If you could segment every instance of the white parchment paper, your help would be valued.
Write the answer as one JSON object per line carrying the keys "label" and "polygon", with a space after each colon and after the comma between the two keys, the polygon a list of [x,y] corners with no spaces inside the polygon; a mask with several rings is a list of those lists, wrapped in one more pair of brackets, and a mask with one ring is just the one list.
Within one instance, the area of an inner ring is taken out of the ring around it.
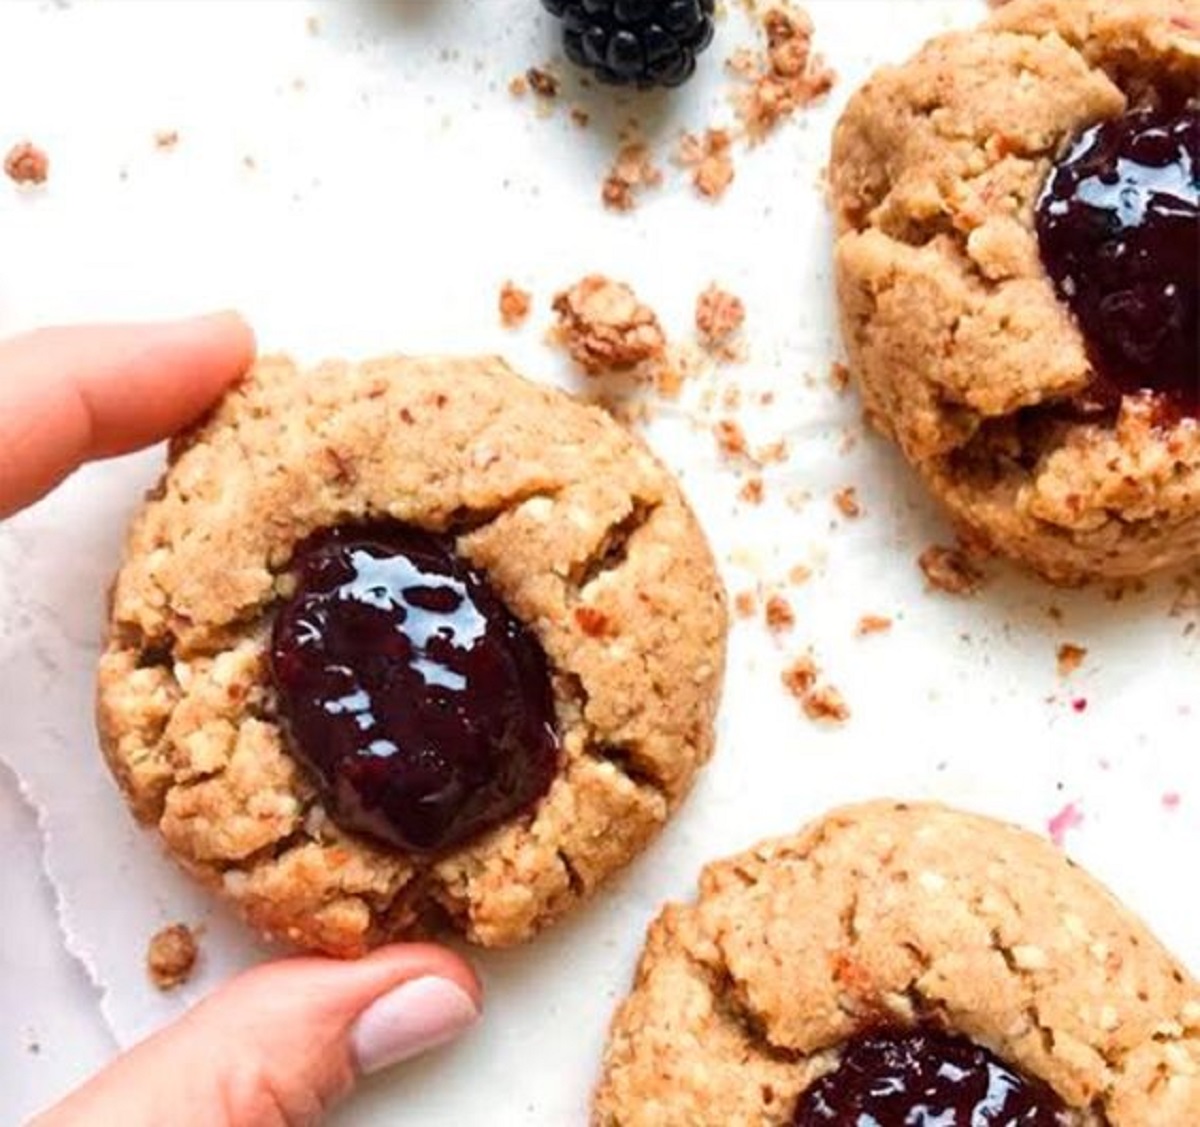
{"label": "white parchment paper", "polygon": [[[745,298],[751,359],[713,378],[776,394],[772,404],[737,412],[754,445],[786,438],[792,458],[766,471],[766,503],[747,508],[699,413],[700,390],[654,419],[647,436],[682,478],[712,538],[732,590],[781,582],[796,563],[813,568],[813,579],[790,594],[799,620],[792,634],[772,641],[759,622],[735,626],[718,755],[664,838],[592,905],[527,949],[478,957],[488,990],[489,1020],[465,1044],[374,1085],[337,1123],[582,1123],[610,1011],[627,986],[645,925],[665,899],[689,896],[701,863],[798,825],[834,804],[875,796],[934,796],[1043,829],[1069,805],[1065,846],[1123,895],[1192,966],[1200,970],[1200,921],[1188,890],[1200,840],[1195,694],[1200,668],[1191,619],[1167,614],[1177,592],[1170,576],[1116,603],[1097,592],[1060,593],[999,566],[987,591],[971,601],[926,593],[914,557],[949,532],[896,454],[861,428],[854,396],[837,397],[825,378],[836,351],[829,288],[829,225],[819,189],[831,125],[848,92],[880,61],[900,59],[929,34],[983,13],[971,0],[809,0],[821,47],[842,75],[834,97],[737,161],[737,180],[720,206],[704,205],[676,175],[627,217],[603,211],[597,194],[616,131],[634,109],[591,94],[589,130],[508,96],[508,78],[554,54],[553,30],[533,0],[384,0],[43,4],[0,5],[0,104],[9,107],[2,129],[34,138],[52,154],[52,181],[37,194],[0,189],[0,332],[51,321],[152,316],[233,303],[250,314],[266,347],[312,357],[392,351],[501,352],[533,378],[577,387],[577,380],[541,340],[552,292],[597,269],[633,283],[678,339],[687,337],[695,295],[713,278]],[[270,953],[163,858],[155,838],[134,828],[96,750],[90,705],[105,597],[127,520],[162,459],[157,451],[84,471],[44,503],[0,528],[0,752],[40,811],[64,939],[97,984],[104,1020],[125,1045],[178,1013],[226,975]],[[144,945],[155,928],[179,918],[205,926],[202,973],[178,995],[159,996],[144,980]],[[713,64],[680,97],[643,102],[635,110],[664,160],[677,131],[721,121],[727,80]],[[780,687],[780,668],[809,645],[854,712],[843,729],[816,729]],[[514,335],[498,327],[495,293],[508,276],[536,292],[531,328]],[[715,55],[756,42],[739,10],[721,24]],[[1085,665],[1065,684],[1055,673],[1055,647],[1066,640],[1088,648]],[[856,486],[865,515],[848,522],[830,500],[844,485]],[[895,618],[890,634],[857,639],[853,627],[868,612]],[[11,1006],[36,1005],[18,982],[3,984]],[[178,130],[174,149],[156,150],[154,133]]]}

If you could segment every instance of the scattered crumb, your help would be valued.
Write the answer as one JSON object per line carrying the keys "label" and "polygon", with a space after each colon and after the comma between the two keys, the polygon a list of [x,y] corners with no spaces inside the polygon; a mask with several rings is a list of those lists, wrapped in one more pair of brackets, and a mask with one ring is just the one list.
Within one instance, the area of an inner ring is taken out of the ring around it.
{"label": "scattered crumb", "polygon": [[815,662],[810,654],[805,654],[794,660],[782,673],[782,680],[785,687],[791,695],[800,701],[814,688],[819,672]]}
{"label": "scattered crumb", "polygon": [[513,97],[520,98],[524,97],[529,91],[529,84],[527,79],[524,74],[520,74],[513,77],[508,84],[508,88],[509,92]]}
{"label": "scattered crumb", "polygon": [[590,122],[590,114],[582,107],[577,105],[571,107],[569,114],[572,122],[579,128],[586,128]]}
{"label": "scattered crumb", "polygon": [[861,637],[887,632],[891,630],[893,623],[891,617],[869,614],[861,617],[856,627],[855,634]]}
{"label": "scattered crumb", "polygon": [[661,185],[663,178],[662,172],[654,163],[650,149],[644,142],[635,141],[623,145],[618,151],[614,163],[602,185],[601,197],[605,206],[612,210],[629,211],[635,207],[637,194],[644,189]]}
{"label": "scattered crumb", "polygon": [[686,380],[696,373],[699,367],[698,355],[693,345],[668,344],[663,355],[655,365],[654,378],[655,388],[659,395],[672,399],[678,397]]}
{"label": "scattered crumb", "polygon": [[4,171],[13,182],[23,185],[38,185],[47,181],[49,170],[49,159],[44,151],[30,141],[16,143],[9,151],[4,159]]}
{"label": "scattered crumb", "polygon": [[173,150],[179,144],[179,134],[177,130],[172,130],[165,129],[156,131],[154,135],[154,144],[157,149],[167,151]]}
{"label": "scattered crumb", "polygon": [[751,143],[761,141],[781,122],[826,94],[833,86],[835,74],[812,49],[813,23],[807,12],[783,0],[768,9],[760,19],[768,42],[765,55],[748,57],[739,53],[731,63],[731,71],[749,84],[734,94],[735,109]]}
{"label": "scattered crumb", "polygon": [[769,596],[765,605],[765,618],[767,626],[772,632],[781,632],[791,630],[795,624],[795,616],[792,606],[784,596],[776,593]]}
{"label": "scattered crumb", "polygon": [[845,365],[839,362],[835,362],[831,367],[829,378],[832,386],[838,394],[844,393],[848,388],[850,381],[850,369]]}
{"label": "scattered crumb", "polygon": [[960,549],[932,545],[920,554],[918,562],[931,588],[951,594],[962,595],[974,595],[983,583],[983,575]]}
{"label": "scattered crumb", "polygon": [[720,199],[736,177],[732,156],[732,138],[728,130],[709,128],[702,137],[687,132],[681,137],[676,153],[676,162],[683,167],[691,170],[693,185],[699,195],[713,201]]}
{"label": "scattered crumb", "polygon": [[1072,643],[1062,643],[1057,650],[1057,670],[1060,677],[1067,677],[1078,669],[1082,664],[1087,654],[1087,649]]}
{"label": "scattered crumb", "polygon": [[810,568],[804,565],[794,565],[788,572],[788,582],[794,585],[801,585],[807,582],[812,576],[812,572]]}
{"label": "scattered crumb", "polygon": [[519,287],[510,280],[506,280],[500,289],[498,305],[501,322],[505,328],[514,329],[523,324],[528,317],[531,307],[531,296],[529,292]]}
{"label": "scattered crumb", "polygon": [[751,591],[741,591],[736,594],[734,600],[735,613],[741,618],[751,618],[756,614],[758,602],[757,595]]}
{"label": "scattered crumb", "polygon": [[762,477],[758,475],[754,475],[746,479],[741,487],[738,495],[741,500],[749,504],[758,505],[764,501],[765,487]]}
{"label": "scattered crumb", "polygon": [[802,703],[805,714],[810,720],[835,724],[841,724],[849,720],[850,710],[840,692],[832,686],[821,685],[816,687],[807,694]]}
{"label": "scattered crumb", "polygon": [[834,503],[839,512],[848,519],[856,519],[862,515],[862,508],[857,496],[857,489],[852,486],[846,486],[834,494]]}
{"label": "scattered crumb", "polygon": [[698,296],[695,308],[695,324],[702,346],[709,352],[716,353],[725,359],[734,358],[729,346],[730,339],[741,330],[745,321],[745,308],[742,299],[712,283]]}
{"label": "scattered crumb", "polygon": [[168,991],[180,986],[190,978],[198,958],[198,948],[195,934],[187,925],[178,923],[164,928],[151,937],[147,952],[147,971],[152,982],[159,990]]}
{"label": "scattered crumb", "polygon": [[713,426],[713,433],[720,451],[727,458],[738,458],[747,455],[748,448],[745,436],[740,426],[734,419],[720,419]]}
{"label": "scattered crumb", "polygon": [[313,13],[307,16],[305,24],[307,33],[312,36],[318,36],[321,31],[321,22],[319,17]]}
{"label": "scattered crumb", "polygon": [[1061,848],[1064,844],[1066,833],[1082,824],[1084,820],[1084,816],[1074,803],[1067,803],[1060,811],[1049,819],[1047,823],[1047,832],[1053,842]]}
{"label": "scattered crumb", "polygon": [[648,361],[662,360],[666,349],[665,336],[655,313],[640,301],[630,286],[599,275],[590,275],[555,297],[553,308],[559,319],[554,333],[584,372],[592,376],[615,370],[622,371],[632,369]]}
{"label": "scattered crumb", "polygon": [[761,465],[767,465],[786,462],[789,457],[789,448],[786,440],[781,439],[758,448],[754,455],[754,460]]}
{"label": "scattered crumb", "polygon": [[536,67],[530,67],[524,75],[530,89],[540,97],[548,99],[556,98],[560,88],[560,80],[556,75],[547,69]]}

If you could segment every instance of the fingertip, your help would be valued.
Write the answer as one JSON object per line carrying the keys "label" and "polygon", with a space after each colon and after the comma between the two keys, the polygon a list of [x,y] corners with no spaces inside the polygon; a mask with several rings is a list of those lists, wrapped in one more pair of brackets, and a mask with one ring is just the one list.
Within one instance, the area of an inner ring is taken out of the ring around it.
{"label": "fingertip", "polygon": [[484,996],[482,983],[474,967],[462,956],[446,947],[427,943],[406,943],[389,945],[378,949],[367,957],[367,961],[395,969],[398,982],[428,976],[451,980],[470,996],[478,1009],[482,1012]]}

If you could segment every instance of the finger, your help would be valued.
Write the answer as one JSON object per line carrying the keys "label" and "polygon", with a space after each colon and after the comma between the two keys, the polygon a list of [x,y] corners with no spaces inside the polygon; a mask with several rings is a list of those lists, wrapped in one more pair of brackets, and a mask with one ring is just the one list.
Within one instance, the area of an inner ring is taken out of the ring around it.
{"label": "finger", "polygon": [[163,1032],[129,1052],[89,1084],[29,1127],[74,1127],[108,1123],[131,1127],[278,1127],[311,1124],[353,1088],[356,1078],[435,1048],[465,1032],[480,1017],[480,987],[469,965],[448,951],[423,944],[388,947],[356,963],[300,958],[260,967],[239,977]]}
{"label": "finger", "polygon": [[153,443],[192,423],[249,367],[256,348],[251,330],[237,314],[226,313],[165,324],[46,329],[0,343],[0,519],[41,497],[84,461],[125,453]]}

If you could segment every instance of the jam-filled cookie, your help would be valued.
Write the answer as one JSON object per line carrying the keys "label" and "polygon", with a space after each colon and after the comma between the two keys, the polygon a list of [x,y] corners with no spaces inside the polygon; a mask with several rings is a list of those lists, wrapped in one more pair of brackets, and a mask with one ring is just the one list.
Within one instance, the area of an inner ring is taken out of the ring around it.
{"label": "jam-filled cookie", "polygon": [[104,751],[139,820],[156,826],[176,859],[234,901],[255,925],[301,945],[345,956],[434,925],[449,925],[483,946],[520,942],[566,911],[640,851],[662,826],[711,752],[726,633],[725,597],[706,541],[676,482],[644,446],[604,412],[523,380],[497,359],[392,359],[298,370],[285,359],[264,360],[200,427],[173,443],[168,472],[134,523],[113,595],[110,636],[99,671],[99,721]]}
{"label": "jam-filled cookie", "polygon": [[905,65],[880,71],[853,97],[837,128],[831,165],[832,192],[839,226],[836,259],[843,337],[870,416],[897,443],[967,532],[1057,581],[1132,577],[1200,554],[1200,0],[1012,0],[979,29],[937,37]]}
{"label": "jam-filled cookie", "polygon": [[614,1018],[592,1120],[597,1127],[1148,1127],[1200,1123],[1200,986],[1113,897],[1045,840],[1003,823],[933,805],[880,802],[836,811],[793,837],[772,841],[705,869],[694,904],[668,906],[651,927],[632,993]]}

